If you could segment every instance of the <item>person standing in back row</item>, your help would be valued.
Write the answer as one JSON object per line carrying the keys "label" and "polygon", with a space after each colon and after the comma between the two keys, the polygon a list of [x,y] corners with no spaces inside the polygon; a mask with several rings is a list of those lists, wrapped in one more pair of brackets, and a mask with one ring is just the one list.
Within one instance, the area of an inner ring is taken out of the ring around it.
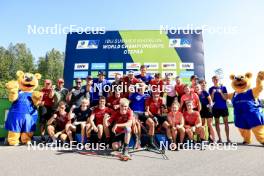
{"label": "person standing in back row", "polygon": [[227,90],[225,86],[221,85],[220,85],[218,76],[213,76],[212,79],[214,86],[212,86],[209,90],[209,92],[214,103],[212,111],[215,119],[215,124],[218,137],[219,138],[218,143],[222,143],[222,140],[220,130],[220,120],[219,120],[222,115],[224,123],[225,127],[225,131],[228,144],[229,143],[231,143],[231,141],[229,137],[229,131],[228,118],[229,114],[226,99],[227,101]]}
{"label": "person standing in back row", "polygon": [[141,65],[140,70],[140,74],[135,76],[135,78],[136,78],[142,81],[147,85],[149,85],[150,81],[154,78],[149,74],[147,72],[147,67],[145,65]]}

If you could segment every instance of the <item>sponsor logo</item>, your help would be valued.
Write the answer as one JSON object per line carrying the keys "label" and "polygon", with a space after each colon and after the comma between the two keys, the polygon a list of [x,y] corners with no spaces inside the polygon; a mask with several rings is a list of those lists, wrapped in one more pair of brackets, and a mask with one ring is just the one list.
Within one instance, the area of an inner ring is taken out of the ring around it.
{"label": "sponsor logo", "polygon": [[[147,71],[147,73],[151,75],[153,78],[155,74],[159,72],[157,71]],[[140,75],[140,72],[139,73]]]}
{"label": "sponsor logo", "polygon": [[116,73],[117,74],[121,74],[119,75],[123,76],[123,71],[109,71],[108,74],[108,78],[115,78]]}
{"label": "sponsor logo", "polygon": [[99,40],[79,40],[77,44],[76,49],[97,49],[99,44]]}
{"label": "sponsor logo", "polygon": [[180,65],[180,69],[194,69],[194,64],[192,63],[181,63]]}
{"label": "sponsor logo", "polygon": [[191,46],[191,44],[192,40],[187,38],[172,38],[174,39],[169,39],[169,47],[172,48],[190,48]]}
{"label": "sponsor logo", "polygon": [[145,66],[149,69],[158,69],[159,68],[159,64],[157,63],[144,63]]}
{"label": "sponsor logo", "polygon": [[74,72],[74,78],[86,78],[88,75],[88,71],[77,71],[79,72]]}
{"label": "sponsor logo", "polygon": [[166,78],[164,77],[169,76],[171,77],[174,78],[177,76],[177,72],[175,71],[163,71],[162,73],[162,77]]}
{"label": "sponsor logo", "polygon": [[139,63],[126,63],[126,69],[140,69],[141,64]]}
{"label": "sponsor logo", "polygon": [[74,70],[88,70],[89,66],[89,64],[87,63],[76,63],[74,67]]}
{"label": "sponsor logo", "polygon": [[162,69],[176,69],[177,64],[175,63],[162,63]]}
{"label": "sponsor logo", "polygon": [[181,71],[180,74],[181,79],[182,78],[186,78],[190,79],[191,76],[194,75],[194,71]]}
{"label": "sponsor logo", "polygon": [[92,63],[91,69],[96,70],[102,70],[106,68],[106,64],[104,63]]}
{"label": "sponsor logo", "polygon": [[[134,69],[134,75],[139,75],[140,73],[140,71],[135,71]],[[127,70],[126,73],[127,76],[129,74],[129,70]],[[149,72],[149,71],[148,70],[148,72]]]}
{"label": "sponsor logo", "polygon": [[123,63],[109,63],[109,69],[123,69]]}
{"label": "sponsor logo", "polygon": [[91,75],[93,78],[98,76],[98,71],[91,71]]}

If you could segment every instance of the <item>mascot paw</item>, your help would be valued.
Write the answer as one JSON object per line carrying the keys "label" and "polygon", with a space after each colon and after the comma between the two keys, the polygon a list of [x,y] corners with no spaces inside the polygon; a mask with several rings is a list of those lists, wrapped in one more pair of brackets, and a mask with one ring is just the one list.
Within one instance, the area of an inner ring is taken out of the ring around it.
{"label": "mascot paw", "polygon": [[264,71],[260,71],[258,74],[257,78],[262,81],[263,79],[264,81]]}
{"label": "mascot paw", "polygon": [[6,85],[5,85],[8,92],[8,97],[10,101],[15,101],[18,97],[19,85],[17,81],[8,81],[10,82],[6,83]]}
{"label": "mascot paw", "polygon": [[38,91],[34,91],[32,94],[32,99],[35,106],[38,106],[41,102],[43,95],[44,94]]}
{"label": "mascot paw", "polygon": [[9,82],[5,84],[7,85],[5,85],[8,91],[16,89],[17,91],[19,89],[19,85],[18,82],[13,80],[14,81],[9,81]]}

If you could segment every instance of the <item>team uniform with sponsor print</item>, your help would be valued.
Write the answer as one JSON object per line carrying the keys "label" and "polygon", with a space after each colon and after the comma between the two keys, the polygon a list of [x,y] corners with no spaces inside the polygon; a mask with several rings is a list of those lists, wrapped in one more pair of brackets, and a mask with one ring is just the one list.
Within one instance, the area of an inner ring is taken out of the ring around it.
{"label": "team uniform with sponsor print", "polygon": [[186,109],[186,103],[184,102],[188,101],[192,101],[193,107],[194,110],[198,111],[199,102],[199,100],[200,102],[199,97],[196,93],[192,92],[188,95],[186,94],[184,94],[181,98],[181,102],[183,103],[183,107],[182,111],[183,113]]}
{"label": "team uniform with sponsor print", "polygon": [[183,118],[183,114],[179,111],[178,110],[174,116],[173,112],[169,112],[168,115],[168,119],[170,119],[174,128],[176,125],[180,125],[181,123],[181,119]]}
{"label": "team uniform with sponsor print", "polygon": [[213,116],[208,106],[209,106],[209,102],[208,97],[210,96],[208,92],[203,90],[199,96],[200,101],[202,106],[202,108],[200,112],[201,117],[204,118],[212,118]]}
{"label": "team uniform with sponsor print", "polygon": [[117,98],[113,95],[111,96],[107,99],[107,103],[110,104],[108,107],[112,108],[113,110],[115,105],[119,105],[121,103],[119,103],[121,98],[123,97],[121,96],[118,98]]}
{"label": "team uniform with sponsor print", "polygon": [[68,115],[66,112],[65,115],[61,115],[59,112],[55,112],[55,113],[57,116],[54,120],[51,125],[54,126],[55,130],[55,132],[63,131],[64,130],[66,125],[69,121],[68,119]]}
{"label": "team uniform with sponsor print", "polygon": [[162,113],[161,110],[161,106],[164,105],[162,98],[159,98],[157,102],[154,102],[153,98],[149,97],[146,101],[145,105],[146,104],[147,107],[148,105],[149,109],[149,110],[152,114],[153,115],[152,118],[155,117],[158,119],[158,122],[161,126],[166,120],[166,116],[162,116],[161,113]]}
{"label": "team uniform with sponsor print", "polygon": [[136,75],[135,78],[136,78],[143,81],[146,85],[149,85],[150,81],[154,78],[149,74],[144,75],[146,76],[142,76],[139,74],[140,75]]}
{"label": "team uniform with sponsor print", "polygon": [[226,101],[221,95],[218,91],[219,90],[223,91],[221,92],[223,93],[227,93],[227,90],[225,86],[216,87],[214,86],[209,89],[209,93],[212,94],[215,89],[217,91],[214,94],[213,103],[214,101],[213,110],[213,116],[216,118],[220,118],[221,116],[224,117],[228,116],[229,114],[227,106]]}
{"label": "team uniform with sponsor print", "polygon": [[145,104],[146,100],[151,96],[148,94],[140,94],[136,92],[136,93],[131,94],[129,98],[130,102],[131,100],[130,107],[138,117],[140,121],[144,122],[146,121],[148,117],[145,116]]}
{"label": "team uniform with sponsor print", "polygon": [[182,96],[185,94],[184,89],[184,84],[179,84],[181,85],[175,85],[175,91],[177,92],[178,96],[178,101],[180,102]]}
{"label": "team uniform with sponsor print", "polygon": [[101,108],[97,107],[92,111],[92,114],[94,114],[95,119],[94,117],[95,125],[97,126],[99,125],[103,125],[103,122],[105,114],[109,114],[110,116],[114,111],[110,108],[106,107],[103,109],[99,109]]}
{"label": "team uniform with sponsor print", "polygon": [[198,111],[193,111],[190,115],[186,110],[183,114],[184,119],[185,123],[185,125],[187,125],[191,127],[195,126],[196,121],[197,121],[200,115]]}
{"label": "team uniform with sponsor print", "polygon": [[[112,127],[115,124],[120,124],[128,122],[128,120],[134,120],[133,111],[129,108],[126,114],[121,114],[119,108],[108,120],[108,121],[111,125]],[[125,130],[124,128],[118,127],[117,126],[115,133],[119,135],[115,135],[113,139],[113,142],[117,142],[121,141],[124,142]]]}

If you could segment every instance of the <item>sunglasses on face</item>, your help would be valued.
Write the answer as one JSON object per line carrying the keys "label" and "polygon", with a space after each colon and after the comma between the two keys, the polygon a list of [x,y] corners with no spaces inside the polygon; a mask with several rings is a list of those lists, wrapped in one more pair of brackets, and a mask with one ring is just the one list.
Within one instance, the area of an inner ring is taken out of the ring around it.
{"label": "sunglasses on face", "polygon": [[76,82],[77,84],[81,84],[81,82]]}

